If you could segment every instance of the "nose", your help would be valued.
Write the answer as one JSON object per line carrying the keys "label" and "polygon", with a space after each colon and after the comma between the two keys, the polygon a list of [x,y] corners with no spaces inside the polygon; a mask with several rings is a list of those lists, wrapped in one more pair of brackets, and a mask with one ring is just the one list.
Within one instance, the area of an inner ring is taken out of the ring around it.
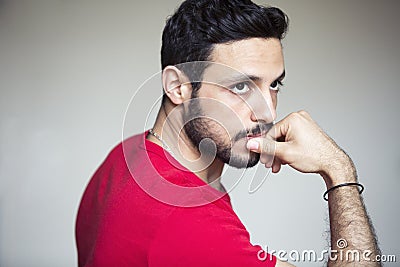
{"label": "nose", "polygon": [[276,118],[277,114],[276,113],[276,109],[269,87],[265,88],[260,88],[259,90],[255,90],[252,95],[248,100],[248,104],[251,111],[251,120],[255,122],[264,121],[268,123],[272,123]]}

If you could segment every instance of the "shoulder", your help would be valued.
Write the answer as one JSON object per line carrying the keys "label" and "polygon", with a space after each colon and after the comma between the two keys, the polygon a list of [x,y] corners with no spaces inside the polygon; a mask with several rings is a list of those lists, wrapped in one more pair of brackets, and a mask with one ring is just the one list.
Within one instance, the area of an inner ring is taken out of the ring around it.
{"label": "shoulder", "polygon": [[179,208],[169,216],[157,233],[155,238],[152,243],[149,253],[149,262],[151,266],[189,266],[193,267],[198,266],[275,266],[275,258],[271,261],[260,261],[257,256],[262,247],[250,244],[250,235],[234,212],[216,205],[218,201],[200,207],[190,208]]}

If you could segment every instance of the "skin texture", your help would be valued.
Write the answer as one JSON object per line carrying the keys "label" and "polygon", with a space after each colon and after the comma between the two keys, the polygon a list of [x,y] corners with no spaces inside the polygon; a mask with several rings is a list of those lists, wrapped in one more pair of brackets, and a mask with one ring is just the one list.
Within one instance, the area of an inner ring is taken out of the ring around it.
{"label": "skin texture", "polygon": [[[215,123],[209,129],[215,133],[213,137],[215,143],[230,144],[230,136],[234,136],[237,132],[247,129],[253,129],[261,124],[267,124],[273,122],[276,117],[277,91],[269,88],[284,72],[284,64],[281,43],[276,39],[268,39],[254,38],[236,42],[229,44],[216,44],[210,57],[211,61],[226,65],[249,76],[254,76],[260,78],[253,83],[258,88],[248,100],[244,102],[243,97],[235,94],[223,87],[208,83],[203,83],[196,96],[209,101],[201,105],[208,118],[215,118],[221,114],[221,106],[212,106],[213,101],[223,102],[223,108],[233,110],[236,118],[232,123],[232,116],[222,116],[218,122],[229,130],[224,130]],[[202,163],[202,156],[199,151],[185,131],[179,131],[184,124],[178,116],[171,118],[170,113],[176,108],[182,108],[181,113],[189,113],[187,102],[191,100],[193,91],[186,76],[176,67],[170,66],[163,70],[163,87],[169,99],[161,108],[153,128],[156,132],[160,133],[163,139],[171,146],[177,142],[180,150],[175,154],[180,162],[195,173],[202,179],[209,183],[215,181],[214,187],[221,189],[222,186],[219,181],[225,162],[217,157],[210,163],[205,158]],[[233,146],[236,156],[249,157],[250,152],[246,147],[247,139],[243,138]],[[162,144],[152,136],[148,138],[157,143]],[[242,122],[239,127],[237,121]],[[189,161],[196,161],[195,165]]]}
{"label": "skin texture", "polygon": [[[200,113],[203,117],[188,121],[185,128],[186,133],[197,147],[203,138],[210,138],[216,143],[218,160],[237,168],[251,167],[258,163],[259,153],[251,153],[246,149],[247,135],[251,133],[253,135],[267,132],[271,126],[276,116],[277,90],[273,90],[269,87],[284,71],[282,51],[280,42],[276,40],[253,39],[234,43],[229,45],[221,44],[215,47],[211,56],[213,61],[223,65],[208,67],[203,76],[203,83],[201,89],[192,93],[191,103],[187,105],[184,114],[194,117]],[[235,77],[242,73],[255,80],[234,79],[235,81],[224,82],[225,78]],[[242,55],[235,57],[231,55]],[[232,68],[223,67],[226,65]]]}
{"label": "skin texture", "polygon": [[[272,167],[274,173],[278,173],[282,165],[287,165],[303,173],[319,173],[324,180],[327,188],[346,182],[357,182],[356,170],[351,160],[343,150],[328,136],[321,129],[304,110],[291,114],[277,123],[265,134],[259,137],[241,140],[232,145],[235,154],[245,158],[250,152],[259,154],[261,163],[268,167]],[[242,129],[235,128],[235,124],[230,125],[229,119],[223,122],[228,130],[224,130],[216,124],[210,123],[207,130],[215,134],[210,136],[215,142],[224,145],[231,144],[230,135],[244,129],[252,129],[260,124],[270,123],[276,119],[277,92],[269,87],[284,73],[284,64],[281,45],[278,39],[267,39],[254,38],[227,44],[215,45],[210,60],[230,66],[250,76],[255,76],[260,78],[254,81],[258,88],[258,95],[251,100],[243,101],[243,97],[234,94],[230,91],[214,85],[203,84],[196,95],[203,98],[219,101],[234,111],[243,123]],[[337,188],[328,194],[332,249],[338,249],[337,244],[338,239],[345,239],[349,245],[342,252],[355,249],[361,251],[370,250],[369,258],[373,259],[379,252],[374,233],[362,200],[356,187],[350,186]],[[181,71],[173,66],[168,66],[163,73],[163,85],[168,98],[161,108],[153,128],[157,133],[161,133],[163,140],[170,145],[177,143],[179,147],[179,153],[175,154],[181,163],[185,159],[196,160],[196,164],[202,165],[203,158],[197,147],[185,130],[179,131],[183,122],[177,117],[171,120],[168,116],[174,108],[178,107],[182,108],[182,112],[188,112],[186,102],[192,98],[193,94],[190,84]],[[214,182],[213,186],[219,190],[225,191],[219,181],[225,162],[217,157],[194,172],[207,183]],[[338,259],[328,261],[328,266],[380,266],[380,264],[372,261],[349,262]],[[204,112],[210,117],[217,116],[218,111],[213,110],[212,105],[208,106],[199,104]],[[289,263],[278,261],[277,266],[294,266]],[[160,141],[149,135],[148,139],[161,145]],[[198,167],[190,164],[185,166],[192,170]]]}
{"label": "skin texture", "polygon": [[[264,138],[254,139],[247,145],[254,151],[264,154],[275,153],[275,157],[272,163],[274,173],[278,172],[282,164],[286,164],[303,173],[319,173],[323,178],[328,188],[345,182],[357,182],[357,177],[353,162],[346,154],[331,138],[327,136],[305,111],[300,111],[291,114],[275,125]],[[339,239],[346,239],[348,246],[341,251],[345,253],[356,249],[361,252],[370,251],[367,258],[374,259],[379,252],[374,232],[357,187],[347,186],[338,188],[330,192],[328,196],[332,250],[339,250],[337,243]],[[343,256],[343,260],[338,259],[329,261],[327,266],[380,266],[380,264],[361,257],[360,262],[348,261]],[[292,266],[281,262],[276,266]],[[263,162],[263,156],[261,161],[269,166],[270,162]],[[275,140],[284,140],[279,143]],[[259,145],[251,144],[253,142]]]}

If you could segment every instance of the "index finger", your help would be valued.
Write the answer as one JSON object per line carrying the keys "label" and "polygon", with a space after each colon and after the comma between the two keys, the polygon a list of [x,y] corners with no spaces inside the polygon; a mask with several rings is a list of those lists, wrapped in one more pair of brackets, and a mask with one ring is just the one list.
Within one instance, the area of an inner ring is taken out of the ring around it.
{"label": "index finger", "polygon": [[287,134],[289,128],[289,124],[287,120],[288,120],[286,116],[285,118],[280,121],[279,121],[273,125],[266,135],[266,138],[271,139],[276,141],[276,140],[284,138]]}

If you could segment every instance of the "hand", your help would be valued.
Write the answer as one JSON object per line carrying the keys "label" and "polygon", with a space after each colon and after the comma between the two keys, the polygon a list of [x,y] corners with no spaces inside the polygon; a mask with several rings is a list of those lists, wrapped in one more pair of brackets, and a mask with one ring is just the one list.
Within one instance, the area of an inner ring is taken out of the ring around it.
{"label": "hand", "polygon": [[313,120],[307,112],[303,111],[299,111],[289,115],[282,120],[276,123],[264,137],[250,139],[247,144],[247,148],[254,152],[261,153],[260,161],[268,167],[272,167],[272,172],[277,173],[281,169],[281,165],[287,164],[297,170],[304,173],[318,173],[323,176],[327,185],[332,186],[339,183],[355,181],[355,170],[351,160],[347,155]]}

